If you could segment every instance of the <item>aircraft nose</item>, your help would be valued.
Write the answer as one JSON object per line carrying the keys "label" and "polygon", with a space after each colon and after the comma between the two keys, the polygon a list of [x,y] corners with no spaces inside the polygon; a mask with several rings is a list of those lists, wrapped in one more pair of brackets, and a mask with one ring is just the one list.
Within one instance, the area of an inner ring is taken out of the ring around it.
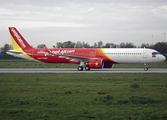
{"label": "aircraft nose", "polygon": [[165,61],[166,59],[166,57],[162,55],[161,57],[162,61]]}

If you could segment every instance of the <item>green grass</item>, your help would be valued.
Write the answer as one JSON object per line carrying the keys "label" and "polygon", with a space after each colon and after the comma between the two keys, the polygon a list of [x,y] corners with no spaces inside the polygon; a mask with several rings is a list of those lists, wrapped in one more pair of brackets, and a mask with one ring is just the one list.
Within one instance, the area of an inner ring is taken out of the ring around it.
{"label": "green grass", "polygon": [[60,64],[46,63],[41,62],[29,61],[0,61],[0,68],[76,68],[80,65],[76,64]]}
{"label": "green grass", "polygon": [[[0,68],[76,68],[80,65],[78,64],[62,64],[46,63],[39,62],[29,61],[0,61]],[[114,64],[114,68],[142,68],[145,66],[142,64]],[[167,61],[165,61],[160,63],[150,64],[147,66],[150,68],[167,68]]]}
{"label": "green grass", "polygon": [[108,119],[115,120],[123,119],[127,120],[132,119],[151,119],[167,119],[167,74],[64,74],[57,74],[0,74],[0,119],[4,120],[5,119],[53,119],[60,120],[64,119],[71,120],[71,119],[76,120],[76,119],[83,120],[91,119],[104,120]]}
{"label": "green grass", "polygon": [[0,60],[19,60],[23,58],[21,58],[15,57],[11,55],[5,54],[0,54]]}

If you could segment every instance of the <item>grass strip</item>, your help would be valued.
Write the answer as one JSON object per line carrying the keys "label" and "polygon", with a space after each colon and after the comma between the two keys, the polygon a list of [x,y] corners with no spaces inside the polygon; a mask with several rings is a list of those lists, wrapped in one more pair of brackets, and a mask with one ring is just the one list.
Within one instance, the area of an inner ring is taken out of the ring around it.
{"label": "grass strip", "polygon": [[167,119],[167,78],[167,74],[111,74],[96,74],[98,73],[90,74],[68,74],[64,73],[60,74],[53,74],[0,74],[0,119],[57,119],[55,120],[70,119],[123,119],[127,120],[132,119]]}

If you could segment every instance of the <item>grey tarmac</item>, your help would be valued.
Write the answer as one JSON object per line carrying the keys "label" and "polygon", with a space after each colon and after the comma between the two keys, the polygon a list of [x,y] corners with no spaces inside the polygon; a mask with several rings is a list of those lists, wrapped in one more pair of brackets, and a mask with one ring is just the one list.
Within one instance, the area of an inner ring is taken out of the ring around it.
{"label": "grey tarmac", "polygon": [[115,68],[99,69],[92,69],[89,71],[84,70],[82,71],[78,71],[77,68],[0,68],[0,73],[167,73],[167,68],[149,68],[149,70],[145,72],[143,68]]}

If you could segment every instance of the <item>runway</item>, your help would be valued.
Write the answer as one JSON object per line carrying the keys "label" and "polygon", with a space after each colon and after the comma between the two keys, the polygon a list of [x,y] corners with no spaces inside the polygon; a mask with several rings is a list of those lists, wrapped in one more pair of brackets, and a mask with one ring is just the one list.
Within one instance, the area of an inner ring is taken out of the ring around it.
{"label": "runway", "polygon": [[167,73],[167,68],[149,68],[149,70],[145,72],[143,68],[117,68],[101,69],[92,69],[89,71],[84,71],[86,70],[80,71],[78,71],[77,68],[0,68],[0,73]]}

